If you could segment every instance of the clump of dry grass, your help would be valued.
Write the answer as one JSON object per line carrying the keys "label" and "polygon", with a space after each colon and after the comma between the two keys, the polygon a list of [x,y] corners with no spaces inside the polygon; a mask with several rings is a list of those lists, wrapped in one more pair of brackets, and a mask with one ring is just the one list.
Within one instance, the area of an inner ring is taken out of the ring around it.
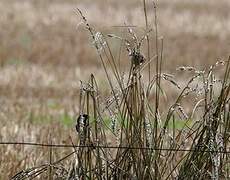
{"label": "clump of dry grass", "polygon": [[[68,155],[73,155],[71,167],[58,166],[64,158],[52,163],[18,173],[13,179],[39,176],[45,178],[51,177],[67,179],[189,179],[210,179],[229,178],[229,152],[230,120],[229,115],[230,73],[230,59],[218,62],[209,68],[200,70],[193,67],[181,67],[177,70],[186,71],[192,73],[185,86],[179,85],[173,76],[162,72],[163,50],[163,39],[159,39],[156,6],[154,2],[154,29],[150,31],[147,17],[145,33],[139,38],[131,27],[127,28],[130,39],[112,35],[107,36],[93,29],[82,12],[78,10],[83,22],[84,26],[89,32],[106,76],[111,95],[105,100],[101,95],[99,86],[93,73],[87,83],[81,82],[79,108],[79,115],[76,119],[76,130],[78,141],[72,141],[74,151]],[[111,49],[108,38],[116,37],[125,48],[130,59],[130,67],[126,72],[119,68],[120,56],[116,58]],[[163,81],[170,83],[180,92],[168,109],[162,108],[161,104],[165,91],[162,85]],[[143,54],[142,44],[146,39],[149,48],[149,36],[151,32],[155,38],[155,55],[151,58],[148,47],[146,58]],[[196,97],[194,108],[188,113],[183,103],[186,99]],[[218,79],[214,70],[221,65],[225,67],[224,75]],[[62,174],[57,174],[61,168]],[[145,15],[147,13],[144,2]],[[177,126],[182,122],[182,127]]]}

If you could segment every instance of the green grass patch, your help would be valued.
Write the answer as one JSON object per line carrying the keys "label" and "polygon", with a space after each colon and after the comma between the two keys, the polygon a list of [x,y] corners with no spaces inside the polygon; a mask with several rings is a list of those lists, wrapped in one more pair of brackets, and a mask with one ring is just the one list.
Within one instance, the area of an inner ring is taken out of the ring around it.
{"label": "green grass patch", "polygon": [[193,125],[193,121],[191,119],[187,120],[175,119],[174,123],[173,120],[169,121],[168,126],[169,129],[173,129],[174,128],[178,130],[181,130],[187,126],[187,127],[191,127]]}

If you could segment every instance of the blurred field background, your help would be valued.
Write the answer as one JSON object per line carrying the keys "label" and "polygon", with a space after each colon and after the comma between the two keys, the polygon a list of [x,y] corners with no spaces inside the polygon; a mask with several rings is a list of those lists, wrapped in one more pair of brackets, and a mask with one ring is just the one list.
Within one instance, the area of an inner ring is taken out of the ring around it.
{"label": "blurred field background", "polygon": [[[39,0],[0,0],[0,106],[0,141],[49,142],[51,138],[53,143],[70,143],[69,136],[74,137],[74,115],[78,110],[79,80],[87,80],[92,71],[103,85],[104,81],[102,68],[88,34],[79,24],[81,20],[76,13],[76,7],[80,8],[94,27],[103,32],[108,33],[123,34],[126,29],[119,27],[125,24],[134,25],[137,32],[141,32],[145,24],[143,13],[142,1],[134,0],[96,0]],[[164,37],[164,70],[171,73],[175,73],[177,67],[186,65],[198,67],[201,69],[214,63],[219,59],[226,59],[229,54],[230,44],[230,15],[229,11],[230,1],[226,0],[217,1],[213,0],[195,0],[191,1],[177,0],[158,0],[159,34]],[[20,170],[37,164],[46,161],[49,152],[38,148],[15,146],[0,146],[0,179],[10,177]],[[56,157],[60,157],[60,151],[69,151],[67,150],[57,150]],[[128,65],[128,60],[124,58],[123,65]],[[119,45],[113,44],[115,50]]]}

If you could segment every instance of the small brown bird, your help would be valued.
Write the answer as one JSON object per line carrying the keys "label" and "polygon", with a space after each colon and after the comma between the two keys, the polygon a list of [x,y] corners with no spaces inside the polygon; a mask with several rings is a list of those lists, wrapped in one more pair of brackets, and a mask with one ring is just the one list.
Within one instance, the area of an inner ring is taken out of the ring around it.
{"label": "small brown bird", "polygon": [[79,133],[80,132],[82,127],[85,128],[89,126],[89,116],[86,114],[80,114],[77,120],[76,126],[75,127],[77,132]]}
{"label": "small brown bird", "polygon": [[143,64],[144,60],[145,62],[145,57],[139,52],[135,51],[137,50],[132,50],[129,55],[130,57],[131,55],[131,59],[133,66],[134,64],[134,68],[142,64]]}

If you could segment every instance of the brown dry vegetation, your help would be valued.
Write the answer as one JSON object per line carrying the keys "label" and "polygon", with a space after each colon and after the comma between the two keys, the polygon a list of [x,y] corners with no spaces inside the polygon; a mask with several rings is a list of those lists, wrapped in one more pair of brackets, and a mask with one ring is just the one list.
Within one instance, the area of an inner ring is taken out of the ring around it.
{"label": "brown dry vegetation", "polygon": [[[145,25],[141,1],[133,0],[126,1],[118,0],[100,0],[96,1],[88,0],[83,1],[79,0],[43,0],[39,1],[31,0],[1,0],[0,5],[0,102],[0,141],[16,141],[45,142],[62,143],[71,143],[69,136],[75,138],[73,113],[78,111],[79,80],[86,80],[92,72],[96,75],[100,82],[100,86],[104,86],[103,71],[89,38],[82,27],[77,25],[82,21],[76,14],[76,7],[80,8],[94,26],[101,31],[125,35],[124,28],[118,27],[125,24],[134,25],[137,32],[142,33]],[[219,59],[225,59],[229,55],[230,43],[230,29],[229,12],[230,2],[226,0],[219,1],[213,0],[194,1],[172,0],[162,0],[158,2],[159,20],[159,30],[164,39],[164,70],[168,72],[175,72],[176,67],[183,65],[192,65],[201,69],[214,63]],[[22,169],[46,162],[49,156],[47,149],[17,146],[0,146],[0,179],[7,179]],[[63,156],[68,150],[55,150],[54,160]],[[169,99],[174,97],[177,92],[172,89],[172,94],[168,94]],[[125,56],[122,65],[128,66],[128,61]],[[115,50],[120,46],[115,43],[111,45]],[[183,85],[182,74],[177,75]],[[149,38],[154,42],[154,37]],[[150,48],[154,49],[153,43]],[[105,89],[104,94],[108,95]]]}

